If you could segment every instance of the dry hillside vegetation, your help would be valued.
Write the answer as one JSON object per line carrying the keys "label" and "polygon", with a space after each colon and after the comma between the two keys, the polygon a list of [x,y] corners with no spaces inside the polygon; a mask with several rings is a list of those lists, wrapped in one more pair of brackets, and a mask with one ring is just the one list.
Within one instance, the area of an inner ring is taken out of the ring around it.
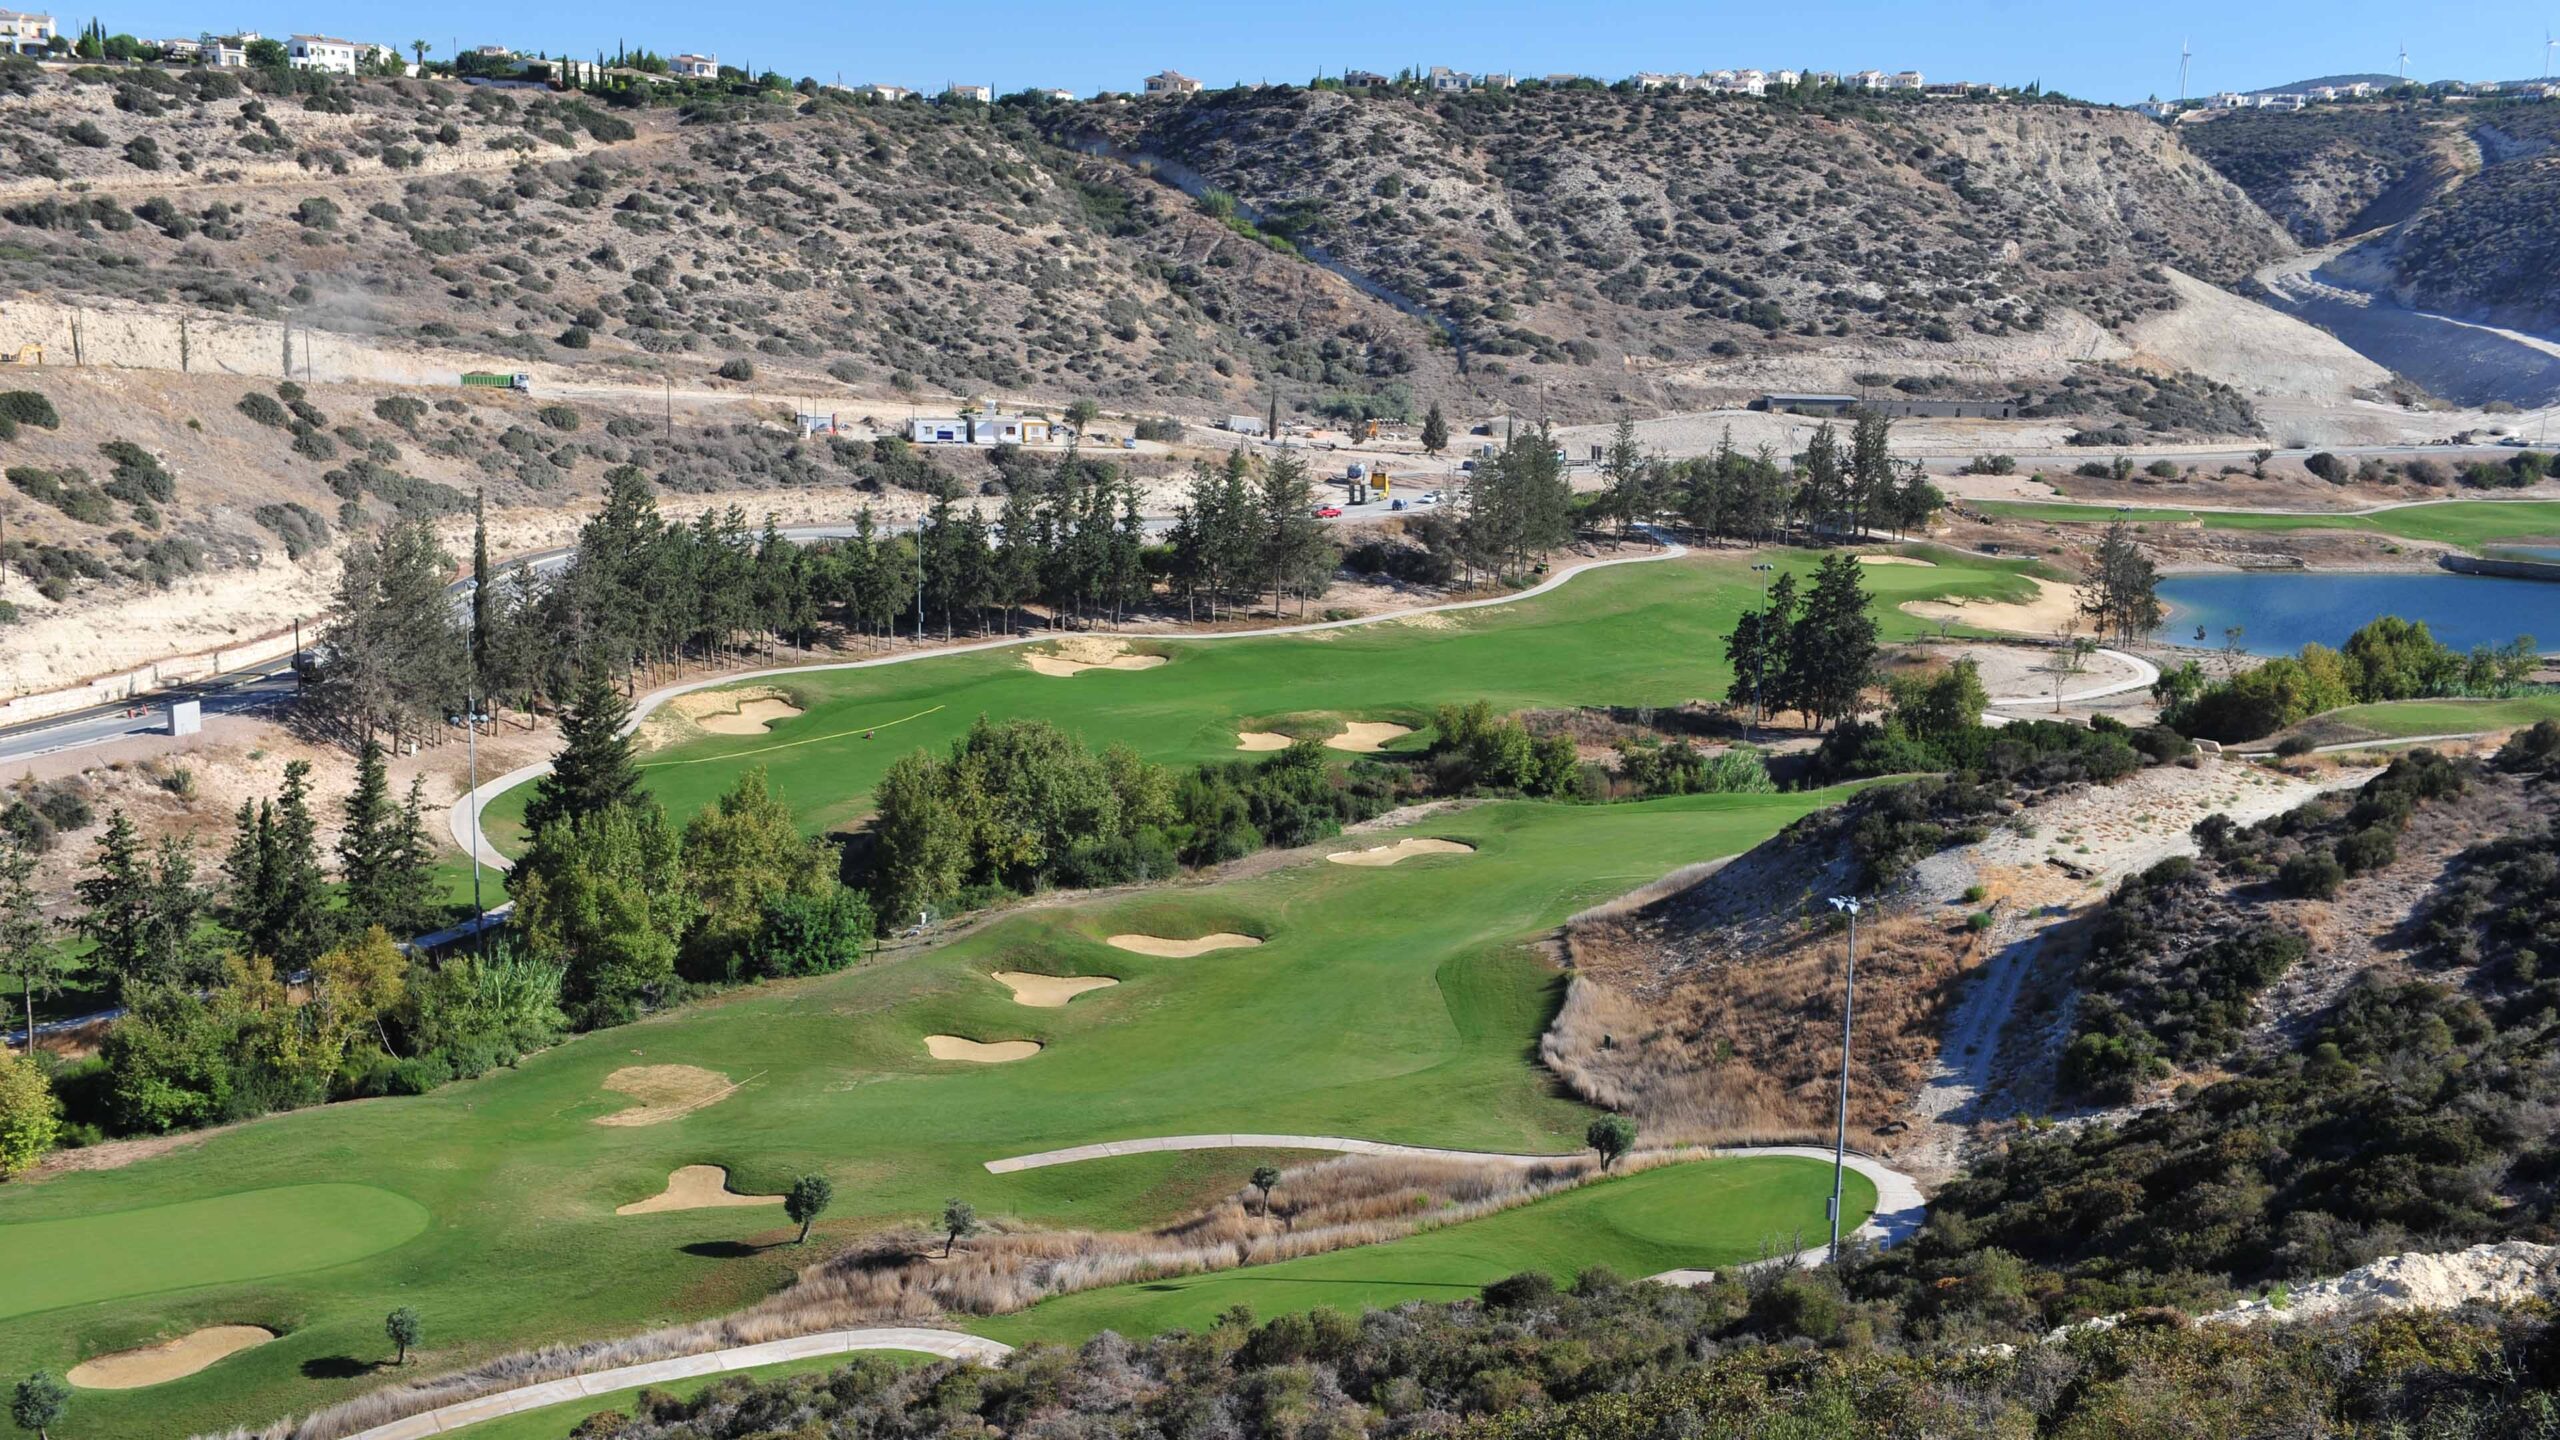
{"label": "dry hillside vegetation", "polygon": [[[17,75],[0,127],[27,175],[0,214],[0,280],[53,299],[180,301],[203,309],[510,359],[707,382],[731,360],[780,367],[826,395],[840,382],[1194,401],[1206,412],[1249,393],[1262,348],[1185,298],[1185,272],[1241,271],[1214,306],[1272,337],[1361,330],[1363,307],[1409,330],[1416,327],[1311,267],[1279,258],[1182,207],[1159,207],[1122,171],[1122,189],[1078,179],[1079,158],[1049,145],[1018,112],[865,105],[792,96],[655,111],[605,111],[588,101],[406,81],[340,82],[318,96],[249,94],[225,80],[93,69],[64,78]],[[1233,300],[1258,277],[1275,282],[1272,305]]]}
{"label": "dry hillside vegetation", "polygon": [[1282,89],[1228,92],[1077,115],[1129,152],[1168,157],[1231,193],[1271,230],[1316,244],[1445,320],[1479,361],[1618,368],[1841,337],[1934,339],[2034,335],[2067,310],[2115,327],[2172,302],[2161,264],[2229,283],[2290,247],[2241,192],[2186,153],[2166,131],[2127,114],[2069,106],[1800,107],[1689,95],[1564,92],[1480,95],[1437,101]]}
{"label": "dry hillside vegetation", "polygon": [[2247,192],[2305,243],[2317,244],[2373,231],[2381,237],[2350,257],[2353,270],[2419,308],[2547,330],[2560,324],[2560,294],[2552,287],[2560,256],[2545,219],[2560,196],[2560,116],[2547,105],[2515,101],[2483,104],[2390,103],[2321,108],[2297,114],[2240,112],[2182,128],[2186,144]]}

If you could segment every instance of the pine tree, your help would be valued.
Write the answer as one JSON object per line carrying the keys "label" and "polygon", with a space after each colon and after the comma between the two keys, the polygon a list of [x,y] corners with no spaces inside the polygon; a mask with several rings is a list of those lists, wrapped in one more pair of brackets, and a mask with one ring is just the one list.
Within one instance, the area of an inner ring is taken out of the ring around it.
{"label": "pine tree", "polygon": [[147,977],[151,962],[148,864],[138,832],[121,808],[112,812],[98,842],[91,873],[74,883],[74,893],[82,908],[73,927],[94,946],[89,961],[129,986]]}
{"label": "pine tree", "polygon": [[602,671],[591,669],[580,683],[577,694],[561,720],[563,743],[550,774],[540,779],[525,816],[528,829],[537,833],[556,820],[589,817],[635,802],[640,796],[639,778],[626,728],[630,717],[629,704]]}
{"label": "pine tree", "polygon": [[325,882],[318,862],[316,822],[309,809],[309,762],[297,760],[287,765],[283,790],[276,800],[241,804],[234,844],[223,866],[228,883],[219,918],[239,936],[249,953],[271,959],[290,972],[304,968],[328,946],[330,923]]}
{"label": "pine tree", "polygon": [[1835,551],[1824,557],[1795,628],[1791,654],[1792,686],[1798,706],[1819,726],[1854,716],[1873,677],[1877,643],[1877,624],[1870,613],[1860,565],[1848,553]]}
{"label": "pine tree", "polygon": [[15,982],[20,992],[29,1052],[33,1047],[35,1002],[61,989],[58,958],[49,939],[41,904],[32,884],[36,856],[12,838],[0,837],[0,976]]}
{"label": "pine tree", "polygon": [[1435,401],[1427,411],[1421,431],[1421,444],[1425,453],[1435,457],[1445,451],[1449,443],[1450,433],[1440,405]]}
{"label": "pine tree", "polygon": [[385,750],[369,737],[359,752],[356,783],[342,803],[345,821],[336,847],[349,921],[354,929],[375,924],[401,934],[386,918],[386,880],[392,863],[398,818],[390,798]]}

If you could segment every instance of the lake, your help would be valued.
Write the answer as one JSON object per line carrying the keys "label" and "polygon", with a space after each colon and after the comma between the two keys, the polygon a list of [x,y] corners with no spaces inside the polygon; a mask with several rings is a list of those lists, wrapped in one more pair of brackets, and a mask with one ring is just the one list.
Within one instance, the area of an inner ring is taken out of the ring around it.
{"label": "lake", "polygon": [[2220,647],[2226,626],[2243,626],[2242,649],[2257,655],[2288,654],[2310,641],[2337,648],[2361,625],[2385,614],[2426,622],[2438,641],[2464,651],[2477,644],[2501,645],[2521,634],[2530,635],[2545,653],[2560,648],[2560,583],[2438,573],[2351,574],[2241,572],[2164,576],[2158,589],[2171,614],[2158,636],[2177,643],[2194,644],[2196,627],[2204,627],[2206,645]]}

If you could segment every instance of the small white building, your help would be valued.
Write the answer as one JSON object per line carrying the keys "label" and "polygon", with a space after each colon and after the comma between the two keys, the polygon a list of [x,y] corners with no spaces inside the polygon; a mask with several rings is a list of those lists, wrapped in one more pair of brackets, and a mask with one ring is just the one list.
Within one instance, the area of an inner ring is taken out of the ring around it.
{"label": "small white building", "polygon": [[1926,89],[1923,73],[1915,70],[1898,71],[1886,78],[1882,87],[1888,90],[1916,92]]}
{"label": "small white building", "polygon": [[678,77],[690,79],[718,79],[719,69],[715,55],[684,53],[670,57],[668,63],[671,72]]}
{"label": "small white building", "polygon": [[1169,69],[1144,78],[1144,93],[1151,96],[1164,95],[1187,95],[1199,92],[1203,84],[1198,80]]}
{"label": "small white building", "polygon": [[1472,87],[1475,77],[1469,72],[1458,71],[1444,66],[1432,66],[1428,72],[1427,85],[1434,93],[1447,93],[1462,92]]}
{"label": "small white building", "polygon": [[262,37],[252,33],[222,36],[207,32],[199,37],[193,58],[196,62],[213,68],[236,69],[247,68],[245,45]]}
{"label": "small white building", "polygon": [[1870,69],[1850,73],[1842,77],[1841,83],[1845,88],[1865,90],[1885,89],[1888,78],[1884,72]]}
{"label": "small white building", "polygon": [[855,87],[854,93],[882,102],[897,102],[914,98],[917,92],[909,88],[886,83],[875,83]]}
{"label": "small white building", "polygon": [[316,35],[292,35],[286,45],[288,64],[291,68],[331,74],[356,75],[360,56],[374,48],[339,38]]}
{"label": "small white building", "polygon": [[40,55],[46,53],[59,32],[55,18],[51,15],[0,9],[0,52],[22,55]]}
{"label": "small white building", "polygon": [[1264,417],[1249,415],[1231,415],[1225,421],[1224,428],[1233,433],[1250,436],[1263,436],[1267,434],[1267,425]]}
{"label": "small white building", "polygon": [[947,84],[942,98],[946,101],[971,100],[981,103],[993,103],[992,86],[980,84],[966,84],[954,82]]}
{"label": "small white building", "polygon": [[1052,423],[1046,419],[1015,415],[990,414],[971,417],[916,417],[908,422],[908,439],[914,444],[1001,445],[1048,445],[1052,440]]}
{"label": "small white building", "polygon": [[1048,87],[1035,90],[1033,93],[1052,101],[1062,103],[1073,103],[1079,99],[1075,91],[1058,87]]}
{"label": "small white building", "polygon": [[1508,72],[1496,72],[1480,75],[1477,79],[1478,87],[1489,90],[1510,90],[1516,87],[1517,81],[1515,76]]}
{"label": "small white building", "polygon": [[1350,69],[1344,73],[1341,83],[1346,89],[1357,88],[1386,88],[1394,83],[1391,77],[1362,69]]}

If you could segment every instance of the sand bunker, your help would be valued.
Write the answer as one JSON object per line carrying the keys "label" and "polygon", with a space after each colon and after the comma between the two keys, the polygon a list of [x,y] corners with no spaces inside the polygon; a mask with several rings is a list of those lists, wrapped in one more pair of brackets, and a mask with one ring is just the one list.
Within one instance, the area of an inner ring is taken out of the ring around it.
{"label": "sand bunker", "polygon": [[1328,748],[1352,752],[1376,752],[1395,739],[1412,733],[1411,728],[1396,724],[1351,722],[1346,724],[1343,730],[1324,742]]}
{"label": "sand bunker", "polygon": [[1248,752],[1266,752],[1285,750],[1292,742],[1291,737],[1277,732],[1239,732],[1237,750]]}
{"label": "sand bunker", "polygon": [[1039,1053],[1043,1047],[1039,1042],[1024,1040],[981,1042],[958,1036],[936,1034],[924,1037],[926,1047],[933,1058],[978,1063],[1001,1063],[1026,1059]]}
{"label": "sand bunker", "polygon": [[225,1325],[206,1328],[160,1344],[100,1356],[71,1367],[66,1378],[76,1387],[97,1390],[124,1390],[154,1385],[192,1375],[233,1354],[273,1341],[277,1336],[265,1328],[248,1325]]}
{"label": "sand bunker", "polygon": [[1336,852],[1326,857],[1334,863],[1368,867],[1390,866],[1412,856],[1434,854],[1471,854],[1475,847],[1453,841],[1425,838],[1408,838],[1391,844],[1357,851]]}
{"label": "sand bunker", "polygon": [[1906,556],[1883,554],[1863,554],[1856,557],[1858,563],[1865,565],[1888,566],[1907,566],[1936,569],[1935,562]]}
{"label": "sand bunker", "polygon": [[595,1118],[595,1124],[618,1127],[642,1126],[666,1123],[725,1098],[738,1087],[721,1073],[686,1065],[652,1065],[617,1069],[602,1082],[605,1089],[628,1096],[639,1102],[635,1107]]}
{"label": "sand bunker", "polygon": [[767,734],[770,725],[803,713],[785,692],[771,687],[748,687],[732,689],[704,691],[678,695],[656,710],[643,722],[638,738],[642,749],[669,746],[702,733],[734,736]]}
{"label": "sand bunker", "polygon": [[1108,937],[1105,943],[1122,950],[1158,958],[1191,958],[1220,950],[1257,947],[1264,942],[1258,937],[1231,932],[1216,932],[1193,939],[1172,939],[1139,934],[1121,934]]}
{"label": "sand bunker", "polygon": [[771,723],[796,717],[803,712],[787,700],[776,697],[742,700],[735,710],[701,716],[696,722],[708,733],[726,735],[751,735],[768,733]]}
{"label": "sand bunker", "polygon": [[1016,1003],[1037,1008],[1062,1008],[1077,995],[1118,985],[1118,979],[1106,976],[1051,976],[1026,972],[1005,971],[992,973],[991,978],[1012,989]]}
{"label": "sand bunker", "polygon": [[617,1207],[615,1214],[624,1216],[689,1210],[781,1205],[784,1197],[776,1195],[743,1195],[727,1189],[727,1172],[720,1166],[699,1164],[682,1167],[671,1173],[665,1190],[654,1196]]}
{"label": "sand bunker", "polygon": [[2075,588],[2060,583],[2025,576],[2038,590],[2034,599],[2025,602],[1977,601],[1905,601],[1900,608],[1921,618],[2013,633],[2052,636],[2067,629],[2078,630],[2082,619]]}
{"label": "sand bunker", "polygon": [[1134,671],[1152,669],[1168,663],[1166,656],[1132,653],[1127,642],[1119,640],[1077,637],[1060,641],[1048,650],[1025,654],[1025,662],[1039,674],[1057,677],[1072,676],[1091,669]]}

